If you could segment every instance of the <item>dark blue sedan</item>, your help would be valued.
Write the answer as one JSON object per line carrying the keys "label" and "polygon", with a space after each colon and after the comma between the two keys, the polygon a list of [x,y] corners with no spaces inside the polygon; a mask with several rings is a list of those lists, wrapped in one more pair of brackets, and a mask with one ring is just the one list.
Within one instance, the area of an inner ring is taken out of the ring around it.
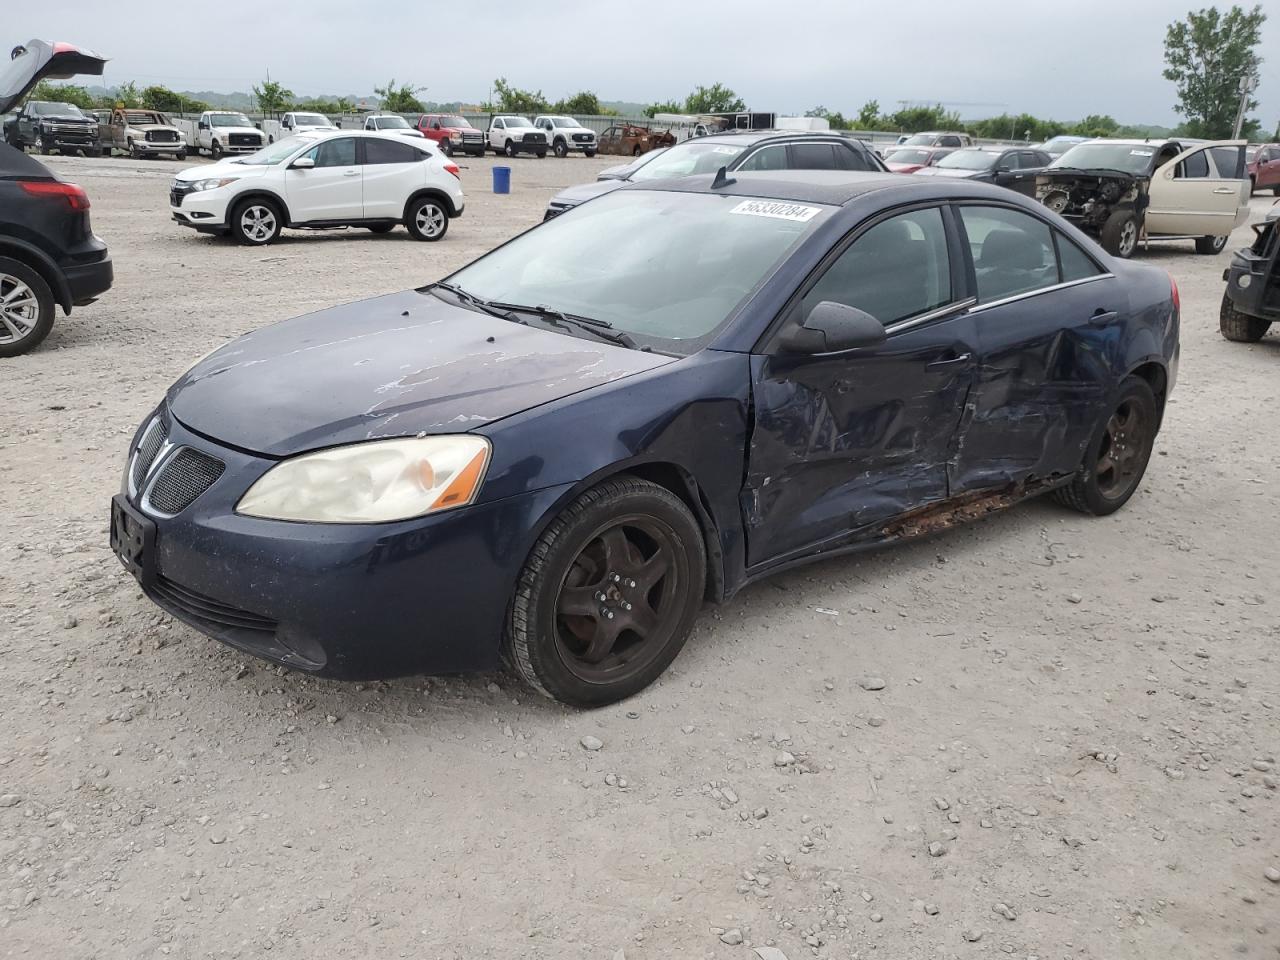
{"label": "dark blue sedan", "polygon": [[1051,490],[1065,505],[1099,516],[1123,506],[1142,479],[1178,367],[1178,292],[1164,271],[1115,260],[1046,208],[1000,187],[844,171],[721,174],[626,187],[519,236],[435,285],[340,307],[264,328],[221,348],[185,373],[133,438],[122,490],[112,503],[112,546],[152,600],[179,619],[231,646],[300,670],[343,679],[493,669],[505,658],[538,690],[572,705],[596,705],[627,697],[653,681],[678,654],[704,601],[723,601],[755,579],[802,562],[926,534]]}

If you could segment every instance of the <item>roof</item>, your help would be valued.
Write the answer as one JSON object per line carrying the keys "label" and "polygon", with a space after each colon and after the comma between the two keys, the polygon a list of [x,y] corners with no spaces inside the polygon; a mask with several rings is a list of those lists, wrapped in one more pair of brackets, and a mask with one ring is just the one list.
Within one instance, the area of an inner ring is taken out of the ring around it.
{"label": "roof", "polygon": [[712,191],[715,175],[708,174],[643,182],[628,186],[627,189],[648,189],[672,192],[712,193],[719,195],[749,197],[840,206],[859,196],[880,189],[904,185],[909,179],[899,174],[809,170],[780,170],[761,172],[735,172],[730,175],[732,183]]}
{"label": "roof", "polygon": [[814,131],[775,129],[755,130],[731,130],[688,139],[680,143],[692,143],[719,142],[752,145],[769,139],[837,139],[863,143],[855,138],[832,131]]}

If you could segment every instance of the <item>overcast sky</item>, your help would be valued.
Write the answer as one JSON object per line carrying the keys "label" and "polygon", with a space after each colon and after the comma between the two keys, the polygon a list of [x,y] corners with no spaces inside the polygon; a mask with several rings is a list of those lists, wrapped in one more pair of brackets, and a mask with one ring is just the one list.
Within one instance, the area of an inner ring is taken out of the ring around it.
{"label": "overcast sky", "polygon": [[[424,99],[475,102],[487,98],[493,77],[502,75],[519,88],[540,89],[553,100],[587,88],[604,99],[646,102],[684,97],[696,84],[726,83],[756,109],[792,114],[820,104],[849,114],[871,98],[890,111],[902,100],[944,102],[968,118],[1020,111],[1067,121],[1092,113],[1112,115],[1122,122],[1176,123],[1174,87],[1161,76],[1165,25],[1208,0],[1079,0],[1039,4],[1018,0],[791,0],[725,0],[721,2],[582,0],[456,0],[450,3],[393,0],[229,0],[191,5],[155,0],[61,0],[35,5],[9,0],[4,32],[13,44],[33,37],[74,42],[108,57],[107,82],[161,83],[178,89],[246,90],[269,72],[298,95],[367,93],[390,78],[427,86]],[[1257,116],[1268,130],[1280,119],[1280,8],[1264,29],[1262,50],[1274,52],[1263,69]]]}

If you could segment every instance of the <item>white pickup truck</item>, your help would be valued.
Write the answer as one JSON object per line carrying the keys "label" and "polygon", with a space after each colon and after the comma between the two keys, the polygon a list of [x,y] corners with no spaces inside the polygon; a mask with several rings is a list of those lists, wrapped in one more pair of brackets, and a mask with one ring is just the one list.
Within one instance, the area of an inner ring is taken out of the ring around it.
{"label": "white pickup truck", "polygon": [[487,133],[487,146],[496,153],[500,152],[509,157],[513,157],[522,152],[535,154],[538,158],[544,158],[550,145],[545,131],[537,129],[526,117],[515,115],[499,115],[492,118]]}
{"label": "white pickup truck", "polygon": [[227,154],[245,154],[255,152],[267,143],[266,135],[253,124],[242,112],[222,110],[212,110],[202,113],[196,121],[175,118],[174,125],[185,134],[189,149],[197,153],[207,152],[216,160]]}
{"label": "white pickup truck", "polygon": [[595,133],[570,117],[554,115],[540,115],[535,118],[534,126],[545,133],[551,145],[551,149],[556,157],[562,158],[572,151],[581,151],[588,157],[595,156],[598,145]]}
{"label": "white pickup truck", "polygon": [[267,119],[263,121],[261,128],[266,135],[269,143],[273,143],[278,139],[305,132],[333,130],[337,127],[324,115],[312,112],[286,112],[279,120]]}

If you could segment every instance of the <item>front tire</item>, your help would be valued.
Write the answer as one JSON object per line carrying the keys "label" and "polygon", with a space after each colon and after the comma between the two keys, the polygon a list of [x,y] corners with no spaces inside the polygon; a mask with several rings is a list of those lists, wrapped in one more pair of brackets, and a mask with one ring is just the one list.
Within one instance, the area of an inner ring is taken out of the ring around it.
{"label": "front tire", "polygon": [[684,503],[668,490],[638,478],[624,476],[605,482],[583,494],[557,517],[537,541],[521,573],[509,611],[504,650],[524,680],[544,695],[576,707],[596,707],[629,697],[655,681],[680,652],[698,615],[706,583],[705,549],[699,524]]}
{"label": "front tire", "polygon": [[433,242],[442,239],[447,232],[449,224],[449,212],[440,200],[428,196],[411,201],[406,211],[405,225],[413,238],[422,241]]}
{"label": "front tire", "polygon": [[37,140],[37,144],[39,151],[42,155],[50,155],[52,152],[52,146],[50,142],[44,135],[40,135]]}
{"label": "front tire", "polygon": [[592,149],[588,149],[584,151],[586,158],[592,158],[596,156],[597,151]]}
{"label": "front tire", "polygon": [[278,206],[270,200],[254,198],[240,203],[233,208],[230,223],[231,234],[238,243],[251,246],[264,246],[277,240],[283,226],[283,216]]}
{"label": "front tire", "polygon": [[187,154],[185,150],[179,151],[174,155],[177,161],[183,161],[187,158]]}
{"label": "front tire", "polygon": [[1115,210],[1109,216],[1100,233],[1100,242],[1104,249],[1112,255],[1124,259],[1130,258],[1136,250],[1139,232],[1137,215],[1131,210]]}
{"label": "front tire", "polygon": [[511,140],[507,140],[503,149],[503,154],[509,158],[514,158],[516,155],[516,151],[513,143]]}
{"label": "front tire", "polygon": [[12,357],[28,352],[44,340],[53,325],[56,306],[52,291],[47,282],[34,270],[21,261],[0,257],[0,357]]}
{"label": "front tire", "polygon": [[212,144],[210,151],[211,158],[215,161],[222,159],[223,155],[223,149],[220,143],[215,140]]}
{"label": "front tire", "polygon": [[1093,516],[1105,516],[1121,508],[1131,497],[1139,485],[1151,456],[1159,423],[1157,404],[1150,385],[1140,377],[1130,376],[1122,382],[1119,396],[1104,419],[1095,430],[1080,467],[1068,485],[1055,491],[1055,498],[1065,506]]}
{"label": "front tire", "polygon": [[1228,236],[1206,236],[1195,239],[1195,250],[1197,254],[1204,255],[1217,255],[1225,248],[1228,241]]}
{"label": "front tire", "polygon": [[553,151],[556,157],[562,159],[567,156],[569,151],[566,143],[562,140],[557,140],[553,147]]}
{"label": "front tire", "polygon": [[447,157],[452,158],[454,154],[454,149],[451,143],[448,139],[440,141],[441,152]]}
{"label": "front tire", "polygon": [[1256,342],[1264,336],[1271,325],[1271,321],[1246,314],[1236,310],[1228,295],[1224,293],[1220,311],[1220,332],[1225,339],[1235,342]]}

